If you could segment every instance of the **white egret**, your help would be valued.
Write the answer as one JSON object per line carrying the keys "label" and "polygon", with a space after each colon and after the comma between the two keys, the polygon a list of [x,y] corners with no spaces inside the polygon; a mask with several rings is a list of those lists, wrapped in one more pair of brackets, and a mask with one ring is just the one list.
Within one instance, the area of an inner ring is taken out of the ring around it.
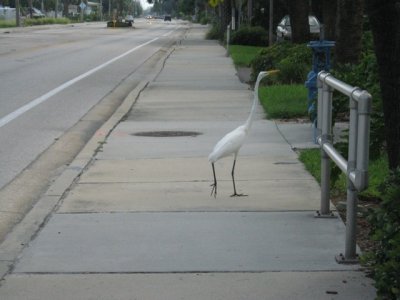
{"label": "white egret", "polygon": [[227,156],[234,155],[233,165],[231,174],[232,178],[234,192],[230,197],[237,196],[248,196],[246,195],[237,193],[235,184],[234,173],[237,156],[240,149],[243,144],[248,133],[251,127],[254,116],[258,103],[258,90],[260,82],[263,78],[272,73],[276,73],[278,71],[264,71],[259,73],[255,84],[254,93],[254,97],[252,106],[250,114],[245,124],[238,127],[232,131],[226,134],[215,146],[210,154],[208,158],[211,164],[214,178],[214,183],[210,185],[212,186],[211,195],[215,194],[214,195],[215,198],[217,194],[217,182],[214,163],[218,160]]}

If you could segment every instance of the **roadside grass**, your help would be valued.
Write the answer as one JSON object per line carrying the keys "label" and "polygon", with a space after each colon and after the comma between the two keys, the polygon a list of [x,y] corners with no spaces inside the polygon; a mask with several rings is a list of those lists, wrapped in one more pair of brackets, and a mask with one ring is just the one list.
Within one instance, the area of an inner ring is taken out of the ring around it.
{"label": "roadside grass", "polygon": [[0,20],[0,28],[5,28],[16,27],[16,21],[14,20]]}
{"label": "roadside grass", "polygon": [[71,21],[67,18],[44,18],[30,19],[28,18],[24,20],[24,26],[46,25],[57,24],[69,24],[70,22]]}
{"label": "roadside grass", "polygon": [[[307,110],[307,89],[302,85],[270,85],[260,87],[259,92],[260,101],[266,113],[268,119],[287,119],[308,117]],[[386,154],[378,158],[370,161],[368,170],[369,174],[369,181],[368,188],[359,194],[360,198],[380,199],[382,194],[379,188],[389,173]],[[300,151],[299,157],[300,161],[304,164],[307,171],[320,183],[320,149],[306,149]],[[346,176],[336,166],[332,171],[332,189],[337,194],[345,194],[347,189],[346,180]],[[334,166],[334,162],[330,165]]]}
{"label": "roadside grass", "polygon": [[[381,198],[381,192],[379,188],[383,181],[388,176],[389,172],[387,161],[387,157],[384,155],[375,160],[370,160],[368,169],[369,177],[369,184],[367,189],[359,194],[360,197],[367,198],[377,199]],[[320,183],[320,172],[321,158],[320,149],[305,149],[300,151],[299,159],[304,165],[307,171]],[[347,189],[346,182],[346,175],[339,171],[336,171],[340,173],[336,180],[331,182],[333,182],[332,189],[335,189],[336,193],[345,194]]]}
{"label": "roadside grass", "polygon": [[302,118],[308,116],[307,109],[307,89],[302,84],[294,84],[292,85],[271,85],[260,87],[259,92],[260,101],[267,115],[267,119],[281,119]]}
{"label": "roadside grass", "polygon": [[[25,26],[47,25],[56,24],[69,24],[71,21],[67,18],[43,18],[33,19],[27,18],[20,22]],[[16,21],[14,20],[0,20],[0,28],[7,28],[16,27]]]}
{"label": "roadside grass", "polygon": [[234,62],[235,66],[240,67],[249,67],[251,62],[253,59],[261,49],[266,48],[264,47],[249,46],[239,45],[229,45],[229,53]]}

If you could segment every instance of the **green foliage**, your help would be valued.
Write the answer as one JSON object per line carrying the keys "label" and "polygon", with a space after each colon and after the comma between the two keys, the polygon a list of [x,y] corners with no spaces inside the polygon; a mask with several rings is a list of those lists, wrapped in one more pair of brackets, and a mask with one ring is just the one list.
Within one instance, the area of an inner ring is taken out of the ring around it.
{"label": "green foliage", "polygon": [[362,258],[364,262],[372,268],[375,285],[377,289],[378,299],[400,299],[400,169],[391,173],[387,180],[383,183],[381,188],[383,196],[383,200],[379,208],[370,211],[369,220],[372,227],[371,232],[371,238],[378,243],[376,251],[365,254]]}
{"label": "green foliage", "polygon": [[65,18],[42,18],[32,19],[28,18],[24,20],[24,25],[27,26],[41,25],[54,24],[69,24],[69,19]]}
{"label": "green foliage", "polygon": [[260,87],[259,92],[260,101],[266,112],[268,118],[289,118],[303,117],[307,116],[306,104],[307,102],[307,91],[304,85],[268,85],[270,86]]}
{"label": "green foliage", "polygon": [[320,183],[321,179],[320,172],[321,160],[321,156],[320,149],[307,149],[305,150],[301,150],[300,154],[299,155],[299,159],[304,165],[307,171]]}
{"label": "green foliage", "polygon": [[[382,156],[377,159],[370,161],[368,169],[369,177],[369,184],[367,189],[359,194],[362,198],[371,198],[378,199],[382,198],[383,191],[380,188],[384,180],[389,175],[389,170],[386,156]],[[300,152],[299,158],[303,163],[308,172],[320,183],[320,165],[321,161],[319,149],[305,149]],[[331,165],[332,169],[331,178],[331,188],[336,190],[340,194],[345,194],[347,187],[346,175],[333,163]],[[343,156],[347,157],[347,153]]]}
{"label": "green foliage", "polygon": [[206,15],[204,11],[203,12],[199,12],[196,16],[196,18],[195,22],[199,23],[203,25],[205,25],[211,22],[211,21],[207,15]]}
{"label": "green foliage", "polygon": [[290,43],[283,43],[275,44],[264,49],[259,52],[252,62],[251,65],[253,72],[253,79],[255,80],[260,71],[275,69],[278,62],[286,57],[290,52]]}
{"label": "green foliage", "polygon": [[235,31],[232,31],[231,35],[231,39],[230,44],[240,45],[263,46],[267,46],[268,42],[267,40],[268,34],[268,33],[264,28],[260,26],[252,27],[246,26],[242,26],[239,30]]}
{"label": "green foliage", "polygon": [[14,20],[12,21],[0,20],[0,28],[3,28],[16,27],[16,21]]}
{"label": "green foliage", "polygon": [[218,40],[220,39],[219,24],[217,22],[213,22],[213,23],[209,30],[206,34],[206,39],[211,40]]}
{"label": "green foliage", "polygon": [[230,45],[229,47],[229,51],[230,55],[234,62],[235,66],[242,66],[249,67],[252,61],[257,54],[261,49],[264,49],[262,47],[250,46],[234,45]]}
{"label": "green foliage", "polygon": [[312,54],[310,49],[305,45],[295,44],[288,42],[281,43],[278,43],[266,48],[259,52],[258,56],[251,62],[252,70],[252,79],[254,80],[259,72],[264,70],[279,69],[280,71],[277,81],[281,83],[299,83],[303,84],[306,79],[308,73],[311,69]]}
{"label": "green foliage", "polygon": [[[377,60],[372,48],[372,35],[368,33],[364,33],[363,42],[363,49],[359,64],[354,64],[336,65],[332,73],[336,78],[353,86],[357,86],[368,91],[372,96],[373,101],[372,108],[371,123],[370,146],[370,155],[372,159],[379,157],[384,143],[384,122],[382,110],[382,104],[379,80]],[[334,118],[339,115],[347,114],[349,109],[348,103],[349,101],[347,97],[335,94],[333,102],[333,112]]]}
{"label": "green foliage", "polygon": [[311,69],[312,55],[310,49],[304,45],[300,45],[296,44],[298,45],[294,45],[293,50],[288,56],[281,60],[277,65],[277,67],[280,71],[280,81],[286,83],[303,83],[306,79],[307,75]]}

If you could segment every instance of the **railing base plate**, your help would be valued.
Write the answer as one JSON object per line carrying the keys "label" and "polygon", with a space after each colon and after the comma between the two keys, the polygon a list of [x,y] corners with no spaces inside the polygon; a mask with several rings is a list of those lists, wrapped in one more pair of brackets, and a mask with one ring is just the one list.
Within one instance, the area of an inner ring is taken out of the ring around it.
{"label": "railing base plate", "polygon": [[336,216],[332,211],[330,211],[326,214],[323,214],[318,210],[314,213],[314,217],[317,218],[337,218],[337,214]]}
{"label": "railing base plate", "polygon": [[338,264],[342,264],[349,265],[359,264],[359,257],[357,253],[355,258],[345,258],[345,257],[341,252],[340,254],[335,256],[335,259]]}

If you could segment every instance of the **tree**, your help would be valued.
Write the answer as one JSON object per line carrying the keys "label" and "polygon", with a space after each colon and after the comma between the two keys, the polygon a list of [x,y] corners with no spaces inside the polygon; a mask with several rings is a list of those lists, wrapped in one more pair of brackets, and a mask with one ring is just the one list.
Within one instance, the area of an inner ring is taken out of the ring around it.
{"label": "tree", "polygon": [[400,54],[400,0],[388,0],[384,1],[378,0],[366,0],[366,10],[369,17],[371,28],[373,34],[375,51],[378,63],[378,68],[382,98],[385,127],[385,136],[388,156],[389,168],[393,170],[400,166]]}
{"label": "tree", "polygon": [[228,25],[231,21],[231,1],[229,0],[209,0],[209,5],[212,7],[218,7],[219,23],[219,37],[223,37],[225,32]]}
{"label": "tree", "polygon": [[363,15],[363,6],[364,0],[338,0],[338,6],[337,27],[336,38],[335,57],[336,63],[344,64],[345,63],[358,63],[362,45]]}
{"label": "tree", "polygon": [[292,43],[306,43],[310,41],[310,37],[308,17],[309,11],[309,0],[289,0],[289,13],[291,25],[292,35]]}
{"label": "tree", "polygon": [[324,33],[325,37],[323,37],[327,40],[335,40],[336,36],[336,25],[337,5],[337,1],[335,0],[323,0],[322,7],[322,14],[324,29]]}

